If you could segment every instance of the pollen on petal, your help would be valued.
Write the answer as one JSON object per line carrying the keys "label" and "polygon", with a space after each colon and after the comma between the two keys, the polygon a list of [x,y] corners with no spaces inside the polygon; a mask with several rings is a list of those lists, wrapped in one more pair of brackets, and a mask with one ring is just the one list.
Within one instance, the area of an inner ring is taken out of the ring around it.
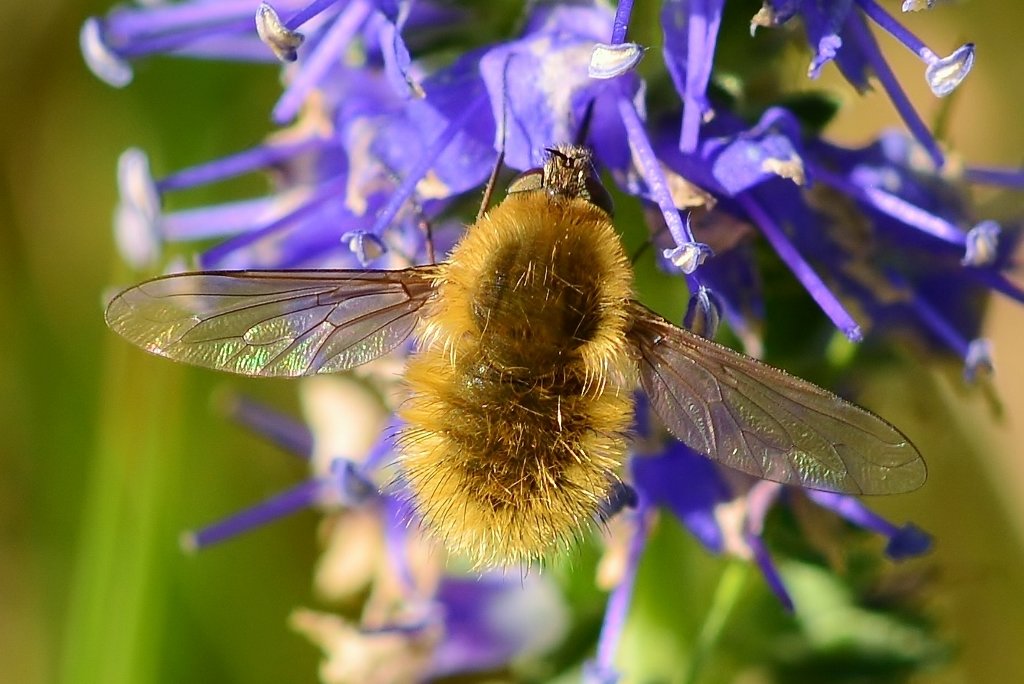
{"label": "pollen on petal", "polygon": [[762,162],[761,169],[766,172],[774,174],[793,181],[796,185],[801,186],[807,181],[802,159],[795,154],[786,159],[783,159],[771,157],[766,159]]}
{"label": "pollen on petal", "polygon": [[261,3],[255,15],[255,21],[257,33],[261,40],[270,48],[277,58],[283,62],[294,62],[297,58],[297,50],[304,41],[304,35],[289,29],[282,23],[276,11],[268,3]]}
{"label": "pollen on petal", "polygon": [[706,244],[694,242],[688,242],[674,248],[663,250],[663,256],[682,271],[685,274],[692,274],[712,253],[711,248]]}
{"label": "pollen on petal", "polygon": [[964,374],[966,381],[973,382],[980,373],[992,373],[994,370],[991,341],[984,338],[977,338],[969,342],[965,357]]}
{"label": "pollen on petal", "polygon": [[98,18],[92,17],[85,21],[81,29],[79,37],[83,57],[90,70],[98,77],[110,85],[119,88],[124,87],[130,83],[133,77],[133,71],[129,63],[118,55],[107,43],[104,38],[102,22]]}
{"label": "pollen on petal", "polygon": [[901,11],[905,13],[910,12],[916,12],[926,9],[930,9],[935,5],[935,0],[904,0],[901,9]]}
{"label": "pollen on petal", "polygon": [[341,241],[347,244],[348,248],[355,254],[361,265],[366,266],[386,252],[386,247],[379,237],[372,232],[363,230],[345,232],[341,237]]}
{"label": "pollen on petal", "polygon": [[602,43],[596,43],[593,49],[588,67],[588,75],[595,79],[610,79],[630,71],[637,65],[643,56],[645,48],[635,43],[623,43],[614,45]]}
{"label": "pollen on petal", "polygon": [[961,261],[964,266],[982,267],[994,263],[998,255],[999,238],[1001,231],[1001,227],[996,221],[987,220],[979,223],[969,230],[966,238],[965,253]]}
{"label": "pollen on petal", "polygon": [[933,93],[939,97],[944,97],[953,92],[967,76],[973,66],[975,55],[975,47],[973,43],[966,43],[946,58],[936,59],[930,63],[926,69],[926,79]]}
{"label": "pollen on petal", "polygon": [[160,199],[151,175],[147,155],[139,148],[129,148],[120,157],[118,163],[118,183],[120,199],[115,212],[115,238],[122,256],[135,268],[146,268],[154,265],[160,256],[162,242],[160,228]]}

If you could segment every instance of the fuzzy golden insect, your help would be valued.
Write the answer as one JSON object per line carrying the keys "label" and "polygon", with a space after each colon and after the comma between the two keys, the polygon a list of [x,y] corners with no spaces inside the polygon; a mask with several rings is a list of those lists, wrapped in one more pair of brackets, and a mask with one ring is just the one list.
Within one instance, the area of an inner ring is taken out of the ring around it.
{"label": "fuzzy golden insect", "polygon": [[445,262],[396,271],[351,270],[198,272],[157,278],[120,293],[105,314],[110,327],[147,351],[181,361],[252,376],[298,376],[346,370],[386,354],[414,334],[419,344],[404,373],[410,396],[399,411],[408,426],[398,438],[402,476],[421,519],[449,548],[484,566],[529,562],[573,541],[596,516],[618,479],[633,413],[632,391],[638,384],[673,436],[720,463],[766,479],[813,488],[860,494],[896,493],[917,488],[925,479],[924,460],[906,437],[883,419],[822,389],[671,324],[633,299],[632,272],[610,217],[610,203],[584,147],[567,146],[551,150],[547,164],[514,180],[504,201],[478,218]]}

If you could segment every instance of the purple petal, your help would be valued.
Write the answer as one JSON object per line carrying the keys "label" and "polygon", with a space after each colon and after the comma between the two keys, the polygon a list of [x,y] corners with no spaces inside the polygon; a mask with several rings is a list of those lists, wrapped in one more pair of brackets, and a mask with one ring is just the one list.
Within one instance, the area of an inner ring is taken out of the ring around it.
{"label": "purple petal", "polygon": [[670,510],[704,546],[715,552],[721,552],[724,542],[722,532],[714,515],[714,510],[717,505],[730,499],[731,495],[716,467],[710,460],[696,453],[680,442],[672,441],[661,456],[638,455],[631,459],[630,464],[634,485],[642,499],[648,501],[653,506],[661,506]]}
{"label": "purple petal", "polygon": [[486,103],[482,97],[473,102],[467,103],[459,117],[450,121],[446,129],[424,151],[414,167],[406,174],[398,188],[394,191],[384,208],[377,216],[371,231],[378,234],[389,225],[403,205],[409,200],[419,182],[436,163],[438,158],[458,134]]}
{"label": "purple petal", "polygon": [[181,538],[181,546],[188,553],[224,541],[237,535],[317,504],[325,491],[325,483],[312,479],[263,502],[195,532],[185,532]]}
{"label": "purple petal", "polygon": [[597,647],[597,651],[594,663],[591,667],[591,672],[609,675],[614,672],[614,657],[628,613],[640,560],[647,541],[649,530],[649,506],[642,496],[633,517],[635,524],[629,544],[623,574],[618,584],[612,591],[607,603]]}
{"label": "purple petal", "polygon": [[753,197],[748,194],[738,198],[739,203],[758,226],[775,251],[839,330],[851,341],[861,341],[863,334],[860,326],[837,297],[798,251],[781,228]]}
{"label": "purple petal", "polygon": [[511,577],[486,574],[479,577],[464,578],[446,577],[441,583],[435,599],[444,610],[445,638],[434,652],[431,668],[431,678],[495,669],[516,657],[539,654],[551,648],[563,638],[568,625],[568,616],[564,605],[553,584],[544,576]]}
{"label": "purple petal", "polygon": [[[835,59],[843,42],[840,33],[853,5],[853,0],[838,0],[826,3],[800,2],[800,12],[807,35],[808,42],[815,53],[808,71],[808,76],[813,79],[819,78],[821,67]],[[852,81],[859,89],[866,85],[866,78],[860,77],[854,72]]]}
{"label": "purple petal", "polygon": [[274,107],[271,118],[277,123],[282,124],[292,120],[298,113],[310,94],[332,71],[340,60],[345,49],[363,25],[372,8],[365,0],[354,0],[336,18],[324,34],[310,51],[305,53],[304,59],[294,77]]}
{"label": "purple petal", "polygon": [[874,38],[860,16],[852,13],[846,24],[846,31],[856,43],[859,51],[871,66],[880,82],[912,134],[928,152],[936,166],[940,168],[945,165],[945,157],[927,126],[919,116],[900,85],[894,74],[882,55]]}
{"label": "purple petal", "polygon": [[[649,189],[650,195],[658,205],[668,228],[680,252],[672,252],[683,258],[682,263],[687,266],[696,269],[702,259],[699,254],[710,250],[707,246],[697,242],[688,228],[681,219],[670,192],[659,160],[656,156],[646,132],[636,104],[622,96],[619,100],[619,111],[627,133],[639,172]],[[700,285],[695,280],[689,284],[694,292]]]}
{"label": "purple petal", "polygon": [[552,47],[550,52],[538,54],[530,42],[517,46],[492,50],[481,60],[480,67],[490,98],[492,112],[498,124],[496,146],[504,145],[506,165],[521,171],[543,165],[546,147],[556,142],[568,142],[574,139],[575,131],[571,129],[573,104],[575,93],[591,83],[587,72],[589,59],[585,59],[582,49],[591,45],[579,43],[576,50],[569,50],[566,45]]}
{"label": "purple petal", "polygon": [[894,560],[901,560],[922,555],[931,549],[932,541],[931,536],[910,522],[901,527],[891,536],[884,553]]}
{"label": "purple petal", "polygon": [[412,75],[412,59],[400,32],[401,26],[393,20],[381,22],[378,38],[388,80],[396,93],[403,98],[417,97],[422,98],[425,94],[423,88]]}
{"label": "purple petal", "polygon": [[684,103],[683,118],[679,146],[684,153],[691,153],[697,148],[700,125],[713,113],[705,94],[711,74],[716,43],[725,0],[663,0],[661,14],[664,42],[663,52],[666,66]]}
{"label": "purple petal", "polygon": [[[425,149],[431,142],[444,135],[451,121],[458,120],[462,122],[450,146],[446,148],[437,159],[432,172],[451,195],[478,188],[486,179],[493,166],[495,155],[496,124],[490,108],[476,109],[473,117],[464,116],[468,104],[487,100],[488,94],[481,74],[478,54],[468,54],[445,70],[433,75],[423,83],[428,94],[426,100],[413,100],[407,104],[407,120],[418,128],[422,142],[418,144]],[[404,173],[408,173],[417,158],[410,159],[410,147],[390,128],[388,134],[380,137],[374,146],[375,150]]]}
{"label": "purple petal", "polygon": [[776,596],[785,609],[791,613],[795,608],[793,601],[775,564],[763,541],[758,535],[748,534],[746,539],[757,565],[771,590]]}
{"label": "purple petal", "polygon": [[633,0],[618,0],[612,27],[610,42],[613,44],[618,44],[624,42],[630,20],[633,4]]}
{"label": "purple petal", "polygon": [[601,7],[566,7],[555,5],[531,18],[525,38],[489,49],[480,60],[480,71],[487,88],[494,120],[498,122],[494,147],[505,151],[505,163],[512,168],[522,170],[539,167],[544,163],[545,148],[553,144],[573,141],[577,134],[574,113],[609,83],[589,78],[588,72],[593,45],[607,33],[610,16]]}
{"label": "purple petal", "polygon": [[312,457],[314,439],[311,431],[306,424],[265,405],[242,395],[232,394],[219,404],[230,418],[292,454],[308,460]]}
{"label": "purple petal", "polygon": [[710,164],[713,177],[727,194],[736,195],[761,183],[780,177],[787,177],[802,186],[804,178],[802,151],[798,146],[800,135],[798,125],[790,113],[780,108],[769,108],[754,127],[731,136],[708,139],[701,148],[700,155]]}
{"label": "purple petal", "polygon": [[837,493],[807,490],[806,495],[817,504],[834,512],[858,527],[877,533],[888,538],[887,554],[892,558],[898,560],[914,555],[919,555],[929,550],[931,542],[929,535],[913,525],[896,526],[872,511],[857,498]]}

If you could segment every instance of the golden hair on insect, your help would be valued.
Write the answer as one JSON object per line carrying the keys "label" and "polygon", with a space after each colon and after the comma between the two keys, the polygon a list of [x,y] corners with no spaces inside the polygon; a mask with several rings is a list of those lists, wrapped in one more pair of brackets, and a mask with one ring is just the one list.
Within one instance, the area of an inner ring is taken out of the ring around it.
{"label": "golden hair on insect", "polygon": [[536,184],[527,176],[512,186],[506,199],[471,225],[438,278],[437,293],[425,312],[421,347],[409,362],[405,376],[411,395],[399,412],[409,426],[400,437],[402,471],[419,514],[448,546],[482,564],[528,562],[569,541],[593,518],[615,482],[625,453],[624,435],[632,420],[632,373],[626,338],[632,273],[608,212],[584,195],[586,183],[595,183],[589,154],[581,148],[554,149]]}

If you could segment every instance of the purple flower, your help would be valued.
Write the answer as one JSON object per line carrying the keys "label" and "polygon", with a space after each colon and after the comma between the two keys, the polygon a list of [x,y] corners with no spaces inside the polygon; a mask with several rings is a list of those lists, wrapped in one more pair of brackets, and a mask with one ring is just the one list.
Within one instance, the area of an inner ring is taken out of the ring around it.
{"label": "purple flower", "polygon": [[566,609],[550,580],[542,577],[517,578],[489,575],[478,578],[442,578],[431,598],[402,606],[405,613],[395,622],[356,625],[333,614],[301,609],[294,612],[291,618],[292,626],[315,642],[325,654],[320,669],[321,681],[330,684],[368,684],[404,681],[412,682],[492,670],[506,665],[515,658],[525,658],[547,650],[562,639],[567,626]]}
{"label": "purple flower", "polygon": [[683,155],[675,146],[668,122],[653,143],[670,170],[712,194],[717,203],[695,222],[697,238],[716,245],[716,258],[708,262],[699,275],[723,306],[725,318],[745,340],[759,327],[762,308],[754,283],[760,280],[744,234],[758,230],[839,330],[854,341],[864,336],[865,324],[854,316],[851,303],[868,316],[873,334],[910,330],[931,346],[957,354],[967,363],[968,376],[979,366],[969,352],[981,326],[976,299],[992,289],[1024,302],[1024,292],[1007,278],[1019,232],[972,214],[961,183],[922,164],[920,147],[903,135],[892,131],[862,149],[845,149],[802,134],[793,114],[778,108],[767,110],[752,128],[724,113],[706,127],[706,137],[694,155]]}
{"label": "purple flower", "polygon": [[[972,183],[1024,188],[1024,172],[975,166],[954,169],[898,84],[869,28],[877,25],[920,58],[934,96],[948,95],[969,73],[976,53],[969,42],[942,58],[872,0],[766,0],[748,27],[728,24],[722,0],[663,0],[659,17],[664,46],[659,56],[628,39],[632,2],[619,1],[614,13],[599,2],[530,4],[512,30],[481,23],[470,5],[408,0],[189,2],[119,8],[85,23],[80,37],[85,60],[97,75],[117,87],[131,82],[133,62],[156,54],[280,64],[284,88],[270,115],[278,130],[250,148],[168,174],[153,174],[144,152],[130,149],[121,157],[115,231],[123,258],[137,268],[400,268],[445,254],[461,233],[460,200],[474,204],[499,155],[515,171],[537,167],[551,145],[582,139],[620,190],[643,203],[660,267],[685,279],[690,293],[685,325],[710,338],[723,320],[752,356],[761,356],[767,286],[761,272],[765,245],[841,334],[854,341],[911,336],[937,352],[959,356],[969,379],[992,366],[988,342],[980,337],[982,299],[995,291],[1024,302],[1024,292],[1009,280],[1019,229],[975,212],[965,188]],[[392,358],[357,370],[388,406],[367,398],[366,388],[350,380],[314,379],[303,388],[305,423],[244,400],[229,405],[235,418],[309,462],[311,478],[277,497],[185,537],[189,548],[206,546],[302,507],[320,507],[329,520],[316,586],[330,600],[369,595],[358,621],[304,609],[293,616],[293,625],[324,649],[323,680],[333,682],[413,681],[493,669],[548,649],[565,635],[567,614],[548,577],[447,572],[444,552],[417,530],[391,466],[400,359]],[[615,658],[653,520],[661,509],[676,517],[708,550],[752,560],[785,607],[793,604],[763,533],[768,512],[802,497],[887,540],[886,553],[895,560],[926,551],[930,539],[913,525],[894,526],[848,495],[796,491],[724,471],[679,442],[660,443],[639,408],[637,430],[652,453],[634,455],[602,513],[611,517],[617,567],[602,583],[611,590],[595,652],[582,669],[586,682],[618,682]],[[810,49],[808,76],[814,79],[830,61],[858,91],[878,79],[910,131],[866,134],[863,147],[839,147],[781,103],[784,93],[744,107],[722,93],[714,60],[720,36],[799,21]],[[168,195],[251,173],[268,174],[273,182],[266,194],[221,204],[163,211]],[[188,264],[167,261],[165,246],[209,242]]]}
{"label": "purple flower", "polygon": [[[650,507],[661,507],[674,515],[710,552],[724,552],[755,561],[769,586],[786,608],[793,609],[792,601],[762,536],[768,511],[796,493],[776,483],[758,480],[725,471],[685,445],[672,442],[659,455],[637,455],[631,462],[633,482],[641,501]],[[930,547],[930,537],[912,524],[896,526],[870,511],[858,498],[847,495],[808,490],[805,495],[815,504],[838,515],[858,527],[887,538],[886,554],[895,561],[925,553]],[[678,486],[679,482],[687,482],[686,488]]]}
{"label": "purple flower", "polygon": [[662,24],[664,32],[664,53],[665,65],[683,101],[683,117],[679,145],[680,150],[689,154],[697,148],[700,125],[713,117],[714,113],[706,94],[712,71],[714,52],[725,0],[715,0],[696,2],[687,2],[680,0],[666,0],[662,5]]}
{"label": "purple flower", "polygon": [[[309,505],[323,508],[328,516],[324,551],[315,575],[318,594],[332,601],[347,601],[369,592],[360,621],[354,623],[325,612],[302,609],[292,615],[292,625],[325,651],[320,675],[325,682],[413,681],[496,669],[518,659],[536,656],[560,643],[568,627],[568,615],[562,599],[549,578],[512,572],[463,575],[446,573],[444,552],[420,532],[400,490],[386,483],[395,426],[385,426],[386,414],[367,387],[352,379],[323,377],[307,383],[303,395],[309,426],[244,398],[233,399],[224,406],[235,419],[294,454],[310,460],[315,475],[311,480],[252,508],[185,537],[189,549],[212,544]],[[394,379],[384,368],[384,374],[371,373],[365,377],[386,391]]]}
{"label": "purple flower", "polygon": [[899,84],[867,26],[867,21],[871,21],[890,34],[921,59],[926,66],[925,77],[934,94],[941,97],[949,94],[964,80],[974,63],[974,45],[967,43],[943,59],[898,22],[873,0],[843,0],[827,3],[797,0],[765,1],[763,7],[753,19],[751,25],[752,33],[758,26],[775,27],[799,17],[802,21],[813,56],[808,72],[809,77],[816,78],[825,64],[834,61],[846,79],[859,90],[867,89],[869,75],[874,73],[913,135],[926,150],[937,168],[945,165],[945,156]]}
{"label": "purple flower", "polygon": [[80,42],[86,62],[97,76],[116,87],[124,87],[133,79],[131,61],[158,54],[172,54],[176,56],[270,62],[275,59],[253,30],[253,3],[248,0],[229,0],[224,2],[210,3],[195,2],[151,7],[136,7],[124,6],[114,10],[103,19],[91,18],[84,23],[80,36]]}

